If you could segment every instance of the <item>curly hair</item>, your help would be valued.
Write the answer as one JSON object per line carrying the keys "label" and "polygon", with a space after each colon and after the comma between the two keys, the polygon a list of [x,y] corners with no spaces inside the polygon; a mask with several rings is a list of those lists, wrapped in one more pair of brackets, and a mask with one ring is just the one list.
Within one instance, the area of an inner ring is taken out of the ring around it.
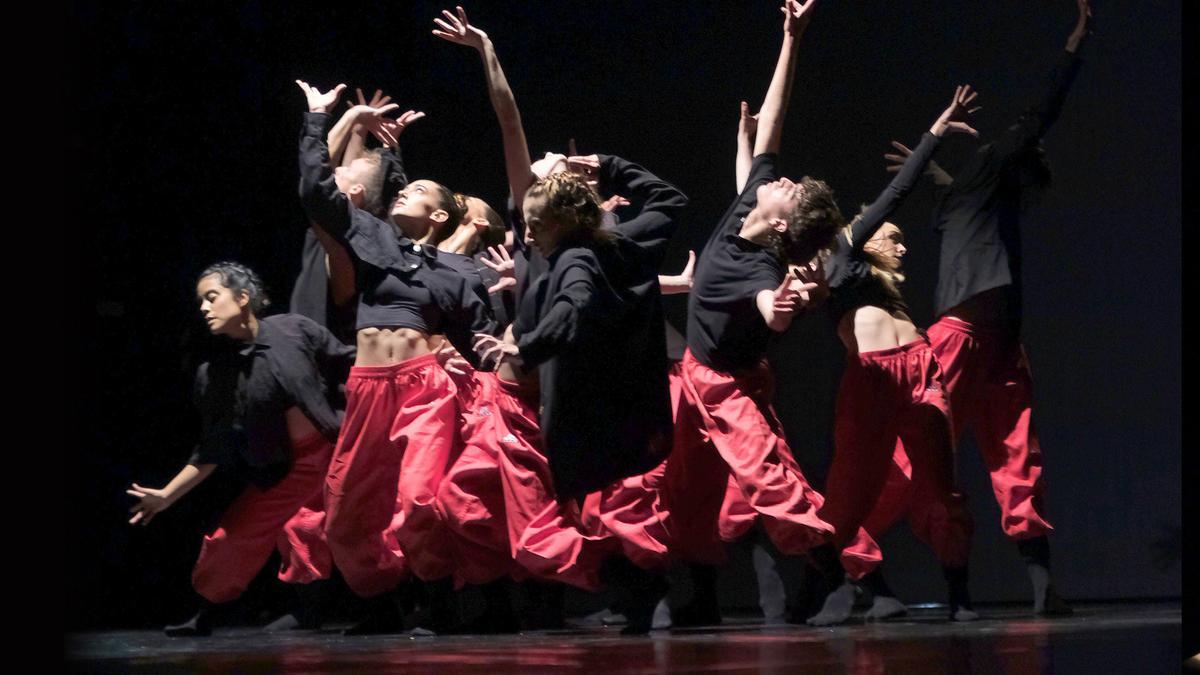
{"label": "curly hair", "polygon": [[536,181],[527,190],[526,199],[539,197],[545,199],[544,219],[554,223],[563,229],[563,241],[582,239],[607,243],[613,239],[613,234],[601,228],[603,212],[598,195],[581,175],[568,172],[561,172]]}
{"label": "curly hair", "polygon": [[261,278],[250,268],[242,264],[231,261],[223,261],[208,266],[197,276],[197,282],[211,275],[218,275],[223,286],[227,288],[236,296],[244,291],[248,295],[250,309],[256,315],[271,304]]}
{"label": "curly hair", "polygon": [[833,190],[823,181],[804,176],[798,183],[802,193],[797,204],[787,216],[788,225],[785,231],[780,235],[776,244],[776,252],[784,262],[791,264],[804,264],[824,250],[833,246],[836,233],[845,226],[845,220],[835,200]]}

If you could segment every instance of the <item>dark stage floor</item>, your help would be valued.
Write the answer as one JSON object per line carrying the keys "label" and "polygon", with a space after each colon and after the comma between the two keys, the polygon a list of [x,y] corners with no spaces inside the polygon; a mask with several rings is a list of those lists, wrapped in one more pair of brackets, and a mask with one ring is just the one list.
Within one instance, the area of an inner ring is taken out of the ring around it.
{"label": "dark stage floor", "polygon": [[525,673],[574,671],[605,672],[661,672],[786,673],[806,672],[1023,673],[1160,673],[1180,671],[1181,613],[1177,603],[1078,606],[1075,617],[1055,620],[1033,620],[1024,608],[983,608],[984,621],[957,625],[943,621],[944,610],[913,610],[907,619],[883,624],[858,624],[826,629],[791,626],[764,626],[753,620],[732,620],[713,628],[654,632],[647,638],[621,638],[615,628],[527,633],[507,636],[461,636],[412,638],[407,636],[343,637],[332,629],[315,632],[267,633],[247,628],[225,629],[206,639],[171,639],[154,630],[75,634],[67,638],[68,657],[73,672],[347,673],[382,672],[454,673],[459,672]]}

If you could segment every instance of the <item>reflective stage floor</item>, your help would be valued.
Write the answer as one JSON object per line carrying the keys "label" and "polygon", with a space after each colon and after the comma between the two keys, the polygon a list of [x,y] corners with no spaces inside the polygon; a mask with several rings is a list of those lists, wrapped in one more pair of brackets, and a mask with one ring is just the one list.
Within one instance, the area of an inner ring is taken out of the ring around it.
{"label": "reflective stage floor", "polygon": [[730,619],[717,627],[653,632],[648,637],[626,638],[613,627],[525,633],[519,635],[418,637],[404,636],[343,637],[336,629],[267,633],[251,628],[218,629],[211,638],[170,639],[153,630],[69,634],[66,644],[70,672],[335,673],[400,672],[447,674],[461,672],[522,673],[600,672],[617,673],[795,673],[799,672],[908,673],[1180,673],[1181,613],[1178,603],[1077,605],[1074,617],[1052,620],[1031,618],[1026,607],[982,607],[982,620],[965,625],[946,622],[944,610],[914,609],[905,619],[879,624],[859,623],[824,629],[787,625],[769,627],[751,619]]}

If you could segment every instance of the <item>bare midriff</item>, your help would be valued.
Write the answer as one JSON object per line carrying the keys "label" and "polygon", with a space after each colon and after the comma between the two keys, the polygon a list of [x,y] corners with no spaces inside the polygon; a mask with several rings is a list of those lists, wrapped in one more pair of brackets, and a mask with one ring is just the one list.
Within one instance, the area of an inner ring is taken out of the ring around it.
{"label": "bare midriff", "polygon": [[1000,326],[1004,321],[1006,306],[1006,297],[1005,290],[1008,286],[1000,286],[974,295],[943,313],[942,317],[957,319],[976,326],[987,327],[993,327]]}
{"label": "bare midriff", "polygon": [[848,312],[839,321],[838,334],[849,353],[854,354],[894,348],[922,339],[921,335],[911,320],[903,314],[894,315],[882,308],[875,306],[864,306]]}
{"label": "bare midriff", "polygon": [[359,330],[357,334],[357,355],[355,366],[385,366],[394,365],[430,353],[429,341],[430,336],[425,332],[410,328],[386,328],[370,327]]}

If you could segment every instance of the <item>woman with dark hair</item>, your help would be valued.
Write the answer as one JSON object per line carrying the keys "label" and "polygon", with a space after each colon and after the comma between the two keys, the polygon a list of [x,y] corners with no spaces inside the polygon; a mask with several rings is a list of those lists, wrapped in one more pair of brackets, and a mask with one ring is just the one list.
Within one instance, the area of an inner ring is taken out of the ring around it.
{"label": "woman with dark hair", "polygon": [[192,574],[193,586],[202,599],[202,610],[188,622],[165,629],[169,636],[210,635],[213,606],[237,599],[278,545],[285,559],[279,578],[292,583],[306,583],[328,577],[331,563],[319,529],[297,512],[320,495],[341,421],[327,398],[348,373],[356,352],[311,320],[292,313],[259,318],[268,301],[257,274],[241,264],[226,262],[210,266],[200,274],[196,290],[201,312],[212,334],[223,337],[215,353],[196,371],[196,398],[202,421],[202,437],[187,465],[161,490],[133,484],[126,492],[137,499],[130,524],[146,524],[211,475],[218,466],[230,467],[250,483],[224,513],[217,528],[207,535]]}
{"label": "woman with dark hair", "polygon": [[[976,94],[964,86],[956,88],[954,99],[933,124],[903,168],[882,194],[847,225],[825,265],[830,295],[826,307],[848,354],[837,402],[835,428],[836,447],[826,482],[825,501],[817,514],[835,527],[834,544],[840,548],[850,544],[850,534],[864,524],[878,507],[898,438],[910,458],[914,493],[907,514],[914,533],[932,548],[943,566],[950,589],[951,616],[956,620],[975,619],[965,584],[971,525],[965,501],[955,488],[953,444],[948,404],[943,396],[940,370],[929,344],[912,321],[898,285],[904,279],[899,270],[905,250],[900,230],[887,220],[912,190],[945,132],[977,133],[965,122]],[[811,626],[845,622],[852,609],[856,589],[846,583],[828,597],[822,611],[807,620]],[[886,618],[884,604],[891,594],[877,593],[880,606],[872,608],[871,618]],[[881,586],[876,572],[868,582]]]}
{"label": "woman with dark hair", "polygon": [[403,619],[389,594],[411,573],[423,581],[445,585],[455,566],[443,519],[436,506],[436,492],[457,451],[455,442],[456,412],[454,388],[429,345],[430,335],[443,335],[471,361],[471,334],[495,330],[484,302],[472,291],[469,281],[432,246],[418,242],[443,223],[461,221],[461,204],[447,188],[430,180],[414,180],[401,190],[389,211],[390,223],[364,212],[356,195],[339,189],[339,175],[329,166],[325,132],[330,120],[329,113],[345,85],[323,93],[299,81],[309,102],[300,140],[300,200],[313,223],[336,239],[354,257],[356,270],[358,358],[347,382],[347,412],[326,483],[327,533],[334,560],[353,592],[370,600],[370,616],[351,633],[400,631]]}

